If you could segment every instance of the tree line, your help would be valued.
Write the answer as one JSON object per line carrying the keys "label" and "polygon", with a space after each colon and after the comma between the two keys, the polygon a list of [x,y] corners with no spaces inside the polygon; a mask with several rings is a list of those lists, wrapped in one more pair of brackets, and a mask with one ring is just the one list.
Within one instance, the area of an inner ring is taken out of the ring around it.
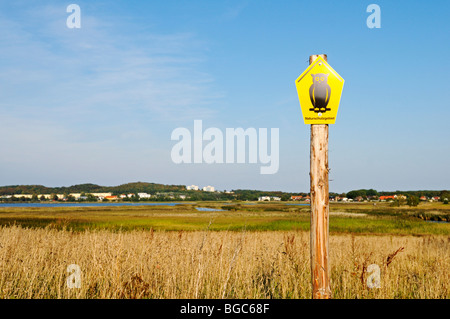
{"label": "tree line", "polygon": [[0,189],[0,195],[29,194],[54,194],[87,193],[111,193],[114,195],[133,193],[147,193],[152,194],[158,192],[174,192],[185,191],[186,187],[183,185],[169,185],[141,182],[137,182],[133,183],[129,183],[116,186],[102,186],[94,184],[82,184],[65,187],[48,187],[41,185],[23,185],[1,186]]}
{"label": "tree line", "polygon": [[[40,194],[52,194],[50,200],[58,200],[56,194],[64,194],[67,201],[72,201],[76,200],[69,193],[82,193],[85,201],[93,201],[98,199],[90,193],[110,193],[113,195],[130,194],[134,194],[134,197],[123,199],[128,201],[146,200],[157,201],[182,200],[179,196],[184,195],[187,197],[183,200],[197,201],[214,201],[227,200],[250,201],[257,201],[259,197],[265,196],[274,197],[278,197],[283,201],[291,200],[291,196],[301,196],[306,197],[310,193],[300,192],[294,192],[270,191],[237,189],[230,192],[211,192],[187,190],[185,185],[167,185],[154,183],[140,182],[136,182],[113,186],[102,186],[94,184],[82,184],[65,187],[48,187],[41,185],[24,185],[0,186],[0,196],[8,195],[33,194],[31,201],[35,201],[44,200]],[[330,197],[340,196],[355,200],[360,197],[364,199],[374,199],[384,195],[404,195],[407,199],[424,196],[428,198],[439,196],[443,202],[446,198],[450,201],[450,191],[446,190],[392,191],[378,191],[374,189],[359,189],[357,190],[352,190],[346,193],[336,193],[330,192]],[[137,193],[147,193],[153,196],[149,199],[137,198]],[[13,198],[10,200],[31,200],[25,199]]]}

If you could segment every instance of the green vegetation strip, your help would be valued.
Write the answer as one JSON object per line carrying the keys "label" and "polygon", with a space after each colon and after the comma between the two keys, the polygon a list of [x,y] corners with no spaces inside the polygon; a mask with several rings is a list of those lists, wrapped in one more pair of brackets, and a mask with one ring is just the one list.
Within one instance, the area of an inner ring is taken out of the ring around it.
{"label": "green vegetation strip", "polygon": [[[226,209],[225,211],[209,212],[196,211],[195,207],[207,207],[199,204],[176,206],[119,207],[47,208],[6,208],[0,209],[0,225],[5,226],[16,224],[28,228],[43,228],[47,227],[77,231],[103,229],[128,231],[138,229],[169,231],[199,231],[207,229],[215,231],[243,231],[276,231],[297,230],[308,231],[310,226],[309,207],[280,204],[264,204],[244,205],[240,204],[224,205],[224,203],[208,204],[210,208]],[[330,232],[335,233],[426,235],[450,235],[450,223],[444,221],[450,220],[450,212],[437,207],[410,209],[386,207],[367,205],[331,205]],[[437,223],[430,220],[442,221]]]}

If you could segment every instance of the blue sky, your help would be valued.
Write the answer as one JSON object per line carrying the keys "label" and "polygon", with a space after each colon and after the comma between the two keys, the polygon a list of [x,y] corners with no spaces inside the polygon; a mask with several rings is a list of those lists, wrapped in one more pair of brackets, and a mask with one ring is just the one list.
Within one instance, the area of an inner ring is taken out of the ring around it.
{"label": "blue sky", "polygon": [[[331,66],[346,80],[336,122],[330,126],[330,192],[342,192],[362,188],[385,190],[449,189],[450,127],[450,100],[445,97],[449,87],[447,58],[450,47],[448,17],[450,6],[448,1],[220,1],[8,1],[0,0],[0,126],[0,185],[41,184],[48,186],[67,186],[82,183],[113,185],[136,181],[184,185],[212,185],[221,190],[240,188],[307,192],[309,188],[309,149],[310,127],[303,122],[294,81],[308,65],[308,55],[326,53]],[[170,155],[172,147],[171,132],[179,126],[193,130],[194,119],[202,119],[204,128],[280,128],[280,166],[277,174],[260,175],[260,164],[173,164]],[[70,29],[66,27],[67,5],[77,3],[81,9],[81,29]],[[381,7],[381,29],[368,29],[366,7],[373,2]]]}

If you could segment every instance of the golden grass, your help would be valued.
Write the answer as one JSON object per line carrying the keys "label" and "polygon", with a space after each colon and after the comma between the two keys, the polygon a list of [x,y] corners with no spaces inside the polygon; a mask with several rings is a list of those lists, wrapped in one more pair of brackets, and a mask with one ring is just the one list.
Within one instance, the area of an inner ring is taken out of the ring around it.
{"label": "golden grass", "polygon": [[[113,232],[105,230],[74,232],[49,228],[41,229],[28,229],[15,226],[0,228],[0,298],[218,298],[311,298],[309,252],[309,233],[298,231],[238,232],[224,231],[219,232],[207,231],[183,232],[145,231]],[[386,235],[377,236],[331,235],[330,242],[331,286],[334,298],[450,298],[450,238],[446,236],[430,236],[422,237]],[[66,267],[75,263],[81,267],[81,288],[68,288],[66,282],[68,275]],[[370,274],[366,271],[370,264],[377,264],[381,270],[381,288],[368,289],[366,282]]]}

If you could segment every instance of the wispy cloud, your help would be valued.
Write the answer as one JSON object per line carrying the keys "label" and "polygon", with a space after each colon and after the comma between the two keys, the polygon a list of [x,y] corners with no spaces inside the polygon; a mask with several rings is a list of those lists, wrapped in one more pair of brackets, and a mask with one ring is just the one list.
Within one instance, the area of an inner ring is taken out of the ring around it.
{"label": "wispy cloud", "polygon": [[223,15],[223,18],[227,20],[232,20],[238,17],[244,10],[248,5],[248,1],[244,1],[237,4],[232,5],[227,8]]}
{"label": "wispy cloud", "polygon": [[[155,34],[150,32],[138,33],[134,26],[121,21],[119,16],[110,17],[114,22],[99,19],[82,10],[82,29],[68,29],[65,24],[67,15],[64,6],[23,6],[23,11],[16,6],[11,12],[0,14],[0,142],[4,154],[0,159],[0,177],[3,183],[45,183],[56,184],[60,181],[114,183],[130,181],[144,171],[144,177],[151,179],[154,173],[164,171],[164,151],[161,147],[161,127],[167,127],[172,120],[181,121],[214,116],[214,110],[211,106],[221,95],[214,88],[214,79],[201,68],[205,58],[205,44],[192,33]],[[121,167],[126,167],[125,171],[115,173],[110,180],[105,180],[105,176]],[[170,133],[165,144],[170,148]],[[121,175],[126,176],[118,182]]]}
{"label": "wispy cloud", "polygon": [[[213,78],[201,70],[200,66],[203,60],[202,43],[191,33],[161,35],[157,34],[133,35],[133,27],[127,26],[111,25],[83,13],[82,18],[82,28],[77,30],[65,28],[65,13],[60,11],[56,15],[56,7],[48,7],[30,12],[34,22],[37,14],[42,21],[38,27],[3,17],[0,22],[0,27],[3,31],[0,35],[0,84],[4,89],[0,94],[0,107],[3,112],[19,115],[30,113],[34,116],[47,112],[46,116],[57,119],[61,116],[71,114],[72,119],[78,116],[99,116],[105,113],[120,115],[124,112],[139,112],[159,120],[167,120],[184,113],[193,118],[200,116],[205,117],[212,115],[210,104],[221,96],[212,89]],[[130,29],[130,33],[119,31],[121,27]]]}

